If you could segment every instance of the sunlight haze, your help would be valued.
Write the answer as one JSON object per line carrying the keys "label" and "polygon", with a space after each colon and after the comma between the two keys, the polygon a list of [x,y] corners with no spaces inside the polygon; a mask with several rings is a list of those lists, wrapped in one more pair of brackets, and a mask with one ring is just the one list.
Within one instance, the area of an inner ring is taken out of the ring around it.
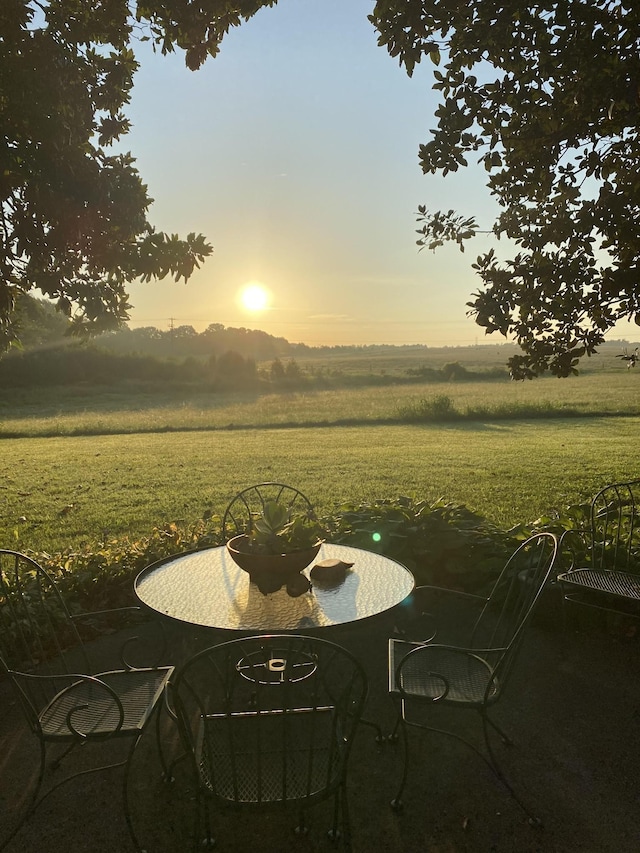
{"label": "sunlight haze", "polygon": [[[417,147],[428,140],[437,103],[432,89],[432,66],[425,60],[411,79],[377,43],[375,31],[366,18],[374,3],[364,0],[281,0],[275,8],[263,10],[224,39],[220,54],[194,73],[185,68],[183,53],[154,55],[148,43],[139,43],[136,53],[141,63],[128,112],[134,128],[125,140],[154,201],[149,218],[154,227],[173,233],[203,232],[215,251],[185,285],[165,281],[131,286],[131,326],[153,325],[161,329],[191,324],[199,333],[211,323],[260,329],[293,342],[319,344],[402,344],[453,345],[504,341],[500,336],[489,338],[466,314],[468,300],[479,284],[470,267],[476,256],[490,248],[509,250],[486,234],[469,241],[465,255],[452,245],[431,253],[416,248],[416,213],[419,203],[431,210],[454,208],[464,215],[475,215],[481,227],[490,228],[497,209],[484,185],[486,172],[475,164],[445,179],[421,174]],[[268,310],[257,312],[237,297],[244,285],[258,280],[270,294]]]}
{"label": "sunlight haze", "polygon": [[268,307],[270,300],[270,295],[267,289],[259,282],[252,282],[244,286],[240,292],[240,301],[241,305],[246,311],[253,312],[259,312],[263,311]]}

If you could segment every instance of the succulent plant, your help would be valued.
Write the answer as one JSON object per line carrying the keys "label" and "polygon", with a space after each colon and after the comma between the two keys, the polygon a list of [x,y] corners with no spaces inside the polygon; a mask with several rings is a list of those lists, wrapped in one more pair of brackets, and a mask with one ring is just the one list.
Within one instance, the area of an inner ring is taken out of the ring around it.
{"label": "succulent plant", "polygon": [[295,514],[292,509],[281,504],[276,501],[271,500],[265,502],[262,514],[254,519],[251,531],[247,534],[254,550],[268,554],[282,554],[305,549],[311,547],[326,537],[326,532],[321,524],[307,513],[301,514]]}

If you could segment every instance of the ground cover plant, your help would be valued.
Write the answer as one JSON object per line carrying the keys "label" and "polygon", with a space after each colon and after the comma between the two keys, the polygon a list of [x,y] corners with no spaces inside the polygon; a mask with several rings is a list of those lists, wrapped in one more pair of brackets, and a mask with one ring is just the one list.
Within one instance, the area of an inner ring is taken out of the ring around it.
{"label": "ground cover plant", "polygon": [[[503,531],[467,508],[441,499],[433,502],[400,497],[360,503],[346,502],[318,520],[331,542],[369,549],[398,560],[411,569],[418,585],[433,585],[486,595],[509,554],[535,530],[552,530],[559,535],[565,530],[583,526],[588,516],[589,503],[578,504]],[[57,553],[27,550],[56,580],[71,610],[77,612],[97,611],[134,604],[132,585],[137,574],[153,562],[178,553],[225,543],[219,517],[207,511],[202,519],[191,525],[169,524],[137,539],[126,537],[110,539],[75,550],[69,548]]]}
{"label": "ground cover plant", "polygon": [[[467,509],[441,500],[431,503],[403,497],[394,500],[381,500],[358,504],[347,501],[319,520],[332,542],[367,548],[403,561],[414,573],[418,583],[434,583],[479,591],[488,585],[517,541],[525,535],[521,530],[502,531]],[[80,612],[89,609],[106,609],[131,603],[133,580],[137,573],[154,561],[183,551],[223,543],[220,516],[206,513],[206,517],[187,527],[177,524],[169,524],[137,539],[126,537],[112,539],[76,550],[68,549],[59,553],[29,552],[55,577],[71,607]]]}

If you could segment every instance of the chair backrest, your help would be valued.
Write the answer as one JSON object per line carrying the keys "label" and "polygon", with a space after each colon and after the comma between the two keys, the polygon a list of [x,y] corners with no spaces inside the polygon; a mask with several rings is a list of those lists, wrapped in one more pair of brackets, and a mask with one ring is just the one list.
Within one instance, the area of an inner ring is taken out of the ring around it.
{"label": "chair backrest", "polygon": [[50,574],[34,560],[22,553],[0,548],[0,664],[13,679],[30,722],[34,723],[34,714],[54,696],[58,689],[54,680],[33,679],[32,675],[59,675],[90,672],[89,663],[79,633]]}
{"label": "chair backrest", "polygon": [[640,573],[640,479],[626,482],[608,485],[595,495],[591,504],[590,523],[590,560],[591,568],[599,570],[614,570]]}
{"label": "chair backrest", "polygon": [[181,734],[199,780],[209,793],[225,801],[265,804],[319,799],[335,790],[344,779],[348,754],[367,691],[367,679],[361,666],[348,651],[324,639],[295,635],[268,635],[233,640],[202,651],[185,664],[170,683],[170,699],[176,712]]}
{"label": "chair backrest", "polygon": [[495,583],[491,593],[474,626],[471,646],[476,649],[492,650],[488,657],[501,681],[503,687],[519,648],[527,625],[546,583],[553,573],[558,555],[558,541],[556,536],[549,532],[540,532],[530,537],[519,546],[510,557]]}
{"label": "chair backrest", "polygon": [[225,541],[237,535],[248,533],[252,528],[254,519],[262,514],[266,501],[275,501],[283,505],[297,514],[306,514],[311,518],[315,518],[314,508],[309,499],[299,490],[291,486],[276,482],[266,482],[251,486],[243,490],[234,497],[228,505],[223,516],[222,525],[222,530]]}

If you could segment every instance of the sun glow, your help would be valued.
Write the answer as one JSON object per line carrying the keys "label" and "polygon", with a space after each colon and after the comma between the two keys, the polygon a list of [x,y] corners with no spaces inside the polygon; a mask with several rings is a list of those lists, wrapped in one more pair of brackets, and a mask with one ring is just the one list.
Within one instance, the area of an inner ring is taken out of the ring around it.
{"label": "sun glow", "polygon": [[253,312],[259,312],[264,310],[268,307],[270,299],[270,294],[266,287],[258,282],[250,282],[243,287],[239,295],[239,302],[245,310]]}

